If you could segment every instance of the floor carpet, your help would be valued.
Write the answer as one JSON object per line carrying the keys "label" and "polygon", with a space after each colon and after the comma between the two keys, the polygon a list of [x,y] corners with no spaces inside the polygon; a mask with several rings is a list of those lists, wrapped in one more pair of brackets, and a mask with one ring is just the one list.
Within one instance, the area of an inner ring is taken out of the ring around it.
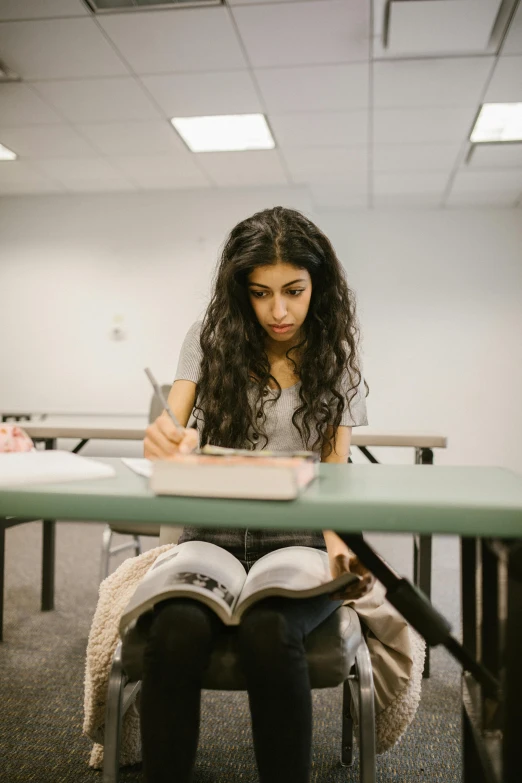
{"label": "floor carpet", "polygon": [[[0,782],[14,783],[101,783],[101,774],[88,768],[89,740],[81,735],[85,647],[96,602],[102,525],[61,522],[57,527],[56,609],[52,612],[39,612],[40,591],[41,523],[31,523],[7,530],[4,641],[0,646]],[[378,783],[452,783],[461,779],[459,684],[459,668],[443,649],[433,650],[431,678],[424,681],[421,705],[407,735],[388,753],[378,758]],[[204,691],[202,701],[201,735],[193,783],[256,783],[257,779],[246,693]],[[314,691],[313,783],[338,783],[358,780],[358,763],[349,769],[340,766],[341,688]],[[433,600],[457,628],[459,621],[458,547],[456,539],[441,537],[434,539]],[[411,576],[412,549],[410,536],[373,536],[369,539],[402,574]],[[122,769],[120,783],[142,781],[140,767]],[[155,539],[143,539],[146,547],[157,545]],[[114,559],[114,568],[124,555]]]}

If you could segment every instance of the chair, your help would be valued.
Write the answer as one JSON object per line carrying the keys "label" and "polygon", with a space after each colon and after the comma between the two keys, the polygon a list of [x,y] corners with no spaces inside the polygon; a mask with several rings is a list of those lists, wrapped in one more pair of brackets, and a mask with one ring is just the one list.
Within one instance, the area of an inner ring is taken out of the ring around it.
{"label": "chair", "polygon": [[[142,551],[141,547],[140,536],[160,536],[160,525],[145,525],[140,523],[124,522],[122,523],[110,523],[105,526],[102,537],[102,545],[100,571],[100,582],[108,576],[111,556],[127,549],[134,549],[134,554],[139,555]],[[162,413],[163,407],[160,401],[153,395],[150,406],[148,419],[151,423]],[[110,548],[112,539],[114,533],[122,535],[131,535],[133,540]],[[162,385],[162,392],[166,398],[170,392],[171,385]],[[180,526],[178,534],[181,534],[182,529]]]}
{"label": "chair", "polygon": [[[343,684],[341,766],[351,766],[353,762],[353,746],[354,718],[358,728],[358,738],[360,761],[360,783],[375,783],[376,767],[374,693],[371,659],[356,612],[348,607],[342,606],[306,638],[305,645],[312,688],[330,688]],[[104,752],[103,783],[118,783],[120,738],[122,717],[140,692],[143,654],[151,615],[144,615],[126,634],[115,650],[108,685],[104,734]],[[214,690],[245,690],[246,685],[239,665],[234,632],[222,636],[212,654],[209,666],[203,681],[203,688]]]}

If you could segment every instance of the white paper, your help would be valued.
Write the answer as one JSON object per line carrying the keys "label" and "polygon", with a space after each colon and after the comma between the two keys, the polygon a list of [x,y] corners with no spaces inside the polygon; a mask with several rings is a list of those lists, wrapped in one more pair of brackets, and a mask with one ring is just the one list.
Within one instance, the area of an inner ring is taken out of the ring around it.
{"label": "white paper", "polygon": [[4,453],[0,454],[0,486],[6,487],[19,485],[49,483],[55,483],[111,477],[115,475],[114,467],[89,458],[83,457],[68,451],[56,450],[35,451],[26,452]]}
{"label": "white paper", "polygon": [[121,461],[128,467],[136,473],[140,475],[144,476],[148,478],[152,475],[152,466],[153,464],[151,460],[144,458],[121,458]]}

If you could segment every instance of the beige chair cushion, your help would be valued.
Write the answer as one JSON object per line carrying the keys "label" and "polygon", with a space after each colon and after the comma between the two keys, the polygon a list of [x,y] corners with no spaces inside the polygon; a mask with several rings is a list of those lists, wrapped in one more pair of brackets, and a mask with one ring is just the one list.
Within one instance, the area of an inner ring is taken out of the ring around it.
{"label": "beige chair cushion", "polygon": [[[354,610],[346,606],[342,606],[305,638],[305,645],[312,688],[335,687],[345,681],[354,663],[356,652],[362,639],[362,632],[358,616]],[[203,688],[215,690],[246,690],[246,684],[238,660],[235,627],[229,627],[221,637],[212,654],[210,664],[203,681]],[[152,613],[147,613],[124,635],[122,650],[122,661],[124,670],[131,681],[141,680],[143,655],[148,629],[152,620]]]}

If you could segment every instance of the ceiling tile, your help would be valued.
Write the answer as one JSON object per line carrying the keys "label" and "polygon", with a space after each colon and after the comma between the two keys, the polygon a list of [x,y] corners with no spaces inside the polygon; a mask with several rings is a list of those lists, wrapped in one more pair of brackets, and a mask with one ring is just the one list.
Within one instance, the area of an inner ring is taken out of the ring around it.
{"label": "ceiling tile", "polygon": [[310,147],[306,148],[288,148],[282,151],[285,160],[292,179],[296,183],[359,183],[364,182],[367,176],[367,152],[365,148],[351,148],[333,147],[329,148]]}
{"label": "ceiling tile", "polygon": [[248,71],[228,71],[224,72],[178,74],[140,77],[143,83],[168,117],[246,113],[258,113],[264,112],[251,75]]}
{"label": "ceiling tile", "polygon": [[373,178],[373,194],[378,195],[409,194],[442,194],[448,182],[448,173],[425,171],[427,172],[406,173],[402,172],[392,173],[375,172]]}
{"label": "ceiling tile", "polygon": [[38,19],[50,17],[77,16],[86,16],[90,13],[86,5],[80,0],[0,0],[0,21],[18,19]]}
{"label": "ceiling tile", "polygon": [[369,5],[359,0],[321,0],[313,1],[266,5],[238,6],[231,9],[242,39],[245,45],[250,63],[255,67],[301,65],[366,61],[369,56]]}
{"label": "ceiling tile", "polygon": [[369,73],[369,66],[363,62],[358,64],[305,67],[264,69],[256,71],[255,75],[269,112],[282,113],[305,111],[337,111],[362,109],[368,107]]}
{"label": "ceiling tile", "polygon": [[485,97],[484,102],[522,102],[522,56],[512,56],[499,58]]}
{"label": "ceiling tile", "polygon": [[288,184],[288,179],[281,164],[279,153],[275,150],[267,150],[263,151],[227,152],[199,154],[198,159],[202,169],[206,172],[213,183],[219,186],[247,186]]}
{"label": "ceiling tile", "polygon": [[133,182],[141,188],[147,189],[205,188],[210,186],[209,182],[190,156],[185,157],[177,156],[168,157],[134,156],[116,156],[111,159],[118,168]]}
{"label": "ceiling tile", "polygon": [[377,108],[428,107],[451,107],[476,106],[480,98],[495,61],[495,57],[471,57],[465,58],[430,59],[378,62],[374,63],[374,104]]}
{"label": "ceiling tile", "polygon": [[491,45],[490,38],[501,0],[446,0],[442,3],[438,0],[425,0],[421,2],[394,2],[389,9],[388,47],[384,49],[382,43],[382,29],[385,16],[386,0],[374,0],[375,34],[380,36],[374,43],[374,56],[386,58],[420,56],[478,54],[488,51]]}
{"label": "ceiling tile", "polygon": [[0,88],[0,127],[4,127],[34,124],[53,124],[60,123],[62,118],[30,87],[19,83],[1,83]]}
{"label": "ceiling tile", "polygon": [[82,192],[114,190],[135,190],[134,185],[119,172],[108,160],[100,158],[80,159],[71,159],[56,158],[45,160],[39,160],[37,165],[40,170],[65,186],[67,190],[75,192]]}
{"label": "ceiling tile", "polygon": [[129,76],[123,78],[88,80],[71,80],[40,82],[33,85],[40,95],[57,109],[66,118],[75,123],[87,123],[108,122],[120,120],[144,120],[157,118],[161,116],[152,101],[138,82]]}
{"label": "ceiling tile", "polygon": [[476,113],[476,108],[447,108],[435,109],[427,108],[423,109],[387,109],[375,110],[373,114],[374,122],[374,141],[376,145],[384,144],[453,144],[460,141],[465,141],[471,129]]}
{"label": "ceiling tile", "polygon": [[208,71],[246,68],[246,63],[227,8],[172,9],[132,14],[116,14],[99,17],[99,22],[135,72],[141,74],[167,73],[178,71]]}
{"label": "ceiling tile", "polygon": [[476,192],[488,193],[514,191],[522,192],[522,168],[516,170],[502,171],[467,170],[463,169],[458,171],[453,183],[452,193],[478,193]]}
{"label": "ceiling tile", "polygon": [[270,114],[268,119],[278,145],[283,147],[320,146],[349,146],[366,145],[368,141],[368,118],[367,113],[362,111],[358,112],[305,112],[290,114]]}
{"label": "ceiling tile", "polygon": [[445,145],[430,145],[414,144],[402,145],[397,144],[393,145],[376,145],[373,150],[373,171],[385,172],[402,171],[406,172],[425,171],[450,171],[453,167],[461,148],[461,144]]}
{"label": "ceiling tile", "polygon": [[6,64],[24,79],[44,79],[89,77],[126,74],[128,70],[113,49],[93,20],[87,19],[56,19],[39,21],[9,22],[0,23],[0,51]]}
{"label": "ceiling tile", "polygon": [[483,169],[522,168],[522,143],[504,143],[502,144],[477,144],[473,146],[469,159],[466,165],[466,169]]}
{"label": "ceiling tile", "polygon": [[184,144],[170,123],[165,119],[151,122],[131,122],[77,125],[78,130],[91,142],[95,149],[105,155],[138,156],[145,154],[149,156],[180,153],[181,154],[189,154]]}
{"label": "ceiling tile", "polygon": [[[267,4],[285,3],[290,2],[294,2],[297,0],[227,0],[228,5],[233,6],[250,5],[254,4],[259,5],[260,3]],[[320,0],[324,2],[328,0]]]}
{"label": "ceiling tile", "polygon": [[15,160],[17,161],[0,162],[0,193],[2,194],[63,192],[63,187],[40,171],[27,161]]}
{"label": "ceiling tile", "polygon": [[0,142],[22,157],[36,158],[55,157],[92,157],[96,155],[96,150],[73,129],[67,125],[46,125],[42,126],[11,127],[0,130]]}
{"label": "ceiling tile", "polygon": [[522,54],[522,5],[519,5],[515,15],[512,21],[502,49],[502,55],[517,54]]}

